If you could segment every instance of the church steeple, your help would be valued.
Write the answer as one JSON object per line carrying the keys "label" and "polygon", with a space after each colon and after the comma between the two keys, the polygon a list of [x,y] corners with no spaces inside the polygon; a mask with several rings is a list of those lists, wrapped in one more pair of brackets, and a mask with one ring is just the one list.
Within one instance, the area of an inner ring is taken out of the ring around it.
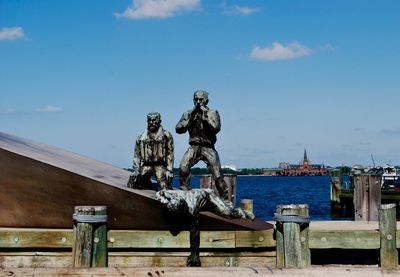
{"label": "church steeple", "polygon": [[304,168],[308,168],[309,164],[309,161],[307,155],[306,149],[305,148],[304,153],[303,161],[302,163]]}

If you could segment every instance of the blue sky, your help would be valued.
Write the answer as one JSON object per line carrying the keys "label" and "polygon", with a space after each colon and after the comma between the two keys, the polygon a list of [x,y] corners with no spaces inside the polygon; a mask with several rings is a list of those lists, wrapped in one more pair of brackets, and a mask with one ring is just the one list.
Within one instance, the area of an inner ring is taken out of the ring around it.
{"label": "blue sky", "polygon": [[371,164],[371,153],[378,164],[390,163],[400,165],[400,2],[395,0],[275,1],[170,0],[66,1],[46,1],[0,0],[0,131],[53,145],[122,167],[130,167],[135,138],[146,126],[146,113],[160,111],[165,129],[173,133],[175,141],[175,163],[176,167],[188,145],[188,135],[178,135],[173,131],[182,113],[192,107],[192,92],[201,89],[210,92],[210,107],[219,110],[223,124],[216,147],[220,154],[222,164],[240,167],[276,167],[280,161],[299,163],[305,147],[312,162],[330,165]]}

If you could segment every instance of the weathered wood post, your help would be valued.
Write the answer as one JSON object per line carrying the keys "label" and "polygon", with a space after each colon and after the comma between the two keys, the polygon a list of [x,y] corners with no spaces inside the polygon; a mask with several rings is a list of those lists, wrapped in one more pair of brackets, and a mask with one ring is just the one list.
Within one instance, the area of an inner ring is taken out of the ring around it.
{"label": "weathered wood post", "polygon": [[385,204],[380,206],[379,213],[379,219],[380,241],[380,266],[383,268],[392,269],[398,267],[398,252],[396,246],[396,240],[397,242],[396,233],[396,204]]}
{"label": "weathered wood post", "polygon": [[299,207],[299,215],[302,217],[304,222],[300,224],[300,239],[301,245],[302,261],[301,259],[302,264],[301,267],[307,267],[311,266],[311,254],[309,246],[309,208],[307,204],[300,204]]}
{"label": "weathered wood post", "polygon": [[72,258],[72,263],[73,267],[108,267],[107,236],[107,207],[103,206],[76,206],[73,213],[74,224]]}
{"label": "weathered wood post", "polygon": [[369,175],[358,175],[354,177],[354,216],[356,221],[378,221],[378,212],[379,206],[381,202],[381,176]]}
{"label": "weathered wood post", "polygon": [[277,268],[303,268],[311,265],[311,258],[308,239],[309,227],[309,218],[308,205],[304,204],[298,205],[278,205],[276,214],[275,215],[277,221],[276,224],[276,236]]}
{"label": "weathered wood post", "polygon": [[330,173],[330,189],[331,209],[331,213],[336,216],[342,216],[341,211],[340,194],[342,187],[343,177],[340,171],[341,170],[332,170]]}
{"label": "weathered wood post", "polygon": [[254,213],[253,212],[253,199],[241,199],[240,206],[240,208],[248,212]]}
{"label": "weathered wood post", "polygon": [[[224,174],[224,180],[226,183],[228,187],[228,198],[234,205],[236,202],[236,197],[237,179],[237,175],[235,174]],[[218,191],[217,190],[215,186],[215,182],[211,175],[203,175],[201,176],[200,177],[200,188],[210,188],[214,190],[214,191]]]}

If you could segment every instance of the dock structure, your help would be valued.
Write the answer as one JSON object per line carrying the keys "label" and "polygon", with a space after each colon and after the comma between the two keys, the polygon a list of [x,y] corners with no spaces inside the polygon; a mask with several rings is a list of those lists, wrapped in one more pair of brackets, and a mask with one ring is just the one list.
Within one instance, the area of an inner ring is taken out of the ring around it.
{"label": "dock structure", "polygon": [[325,266],[323,267],[313,267],[305,269],[289,269],[261,268],[257,267],[225,268],[221,267],[215,268],[203,268],[200,270],[195,268],[162,267],[156,268],[152,267],[142,268],[100,268],[92,269],[82,268],[36,268],[32,269],[20,268],[6,269],[0,270],[0,274],[4,276],[96,276],[118,277],[122,276],[145,277],[153,276],[186,277],[241,277],[245,276],[256,277],[270,276],[289,277],[297,276],[312,277],[328,276],[333,277],[393,277],[398,276],[399,270],[381,270],[380,268],[368,267],[345,267]]}
{"label": "dock structure", "polygon": [[357,221],[374,221],[378,220],[378,209],[381,204],[395,204],[397,218],[400,218],[400,191],[384,189],[381,188],[382,178],[381,176],[368,174],[361,174],[350,176],[350,184],[347,184],[347,188],[343,186],[343,178],[338,171],[333,171],[331,174],[331,182],[330,186],[331,196],[331,212],[334,217],[338,217],[353,218]]}
{"label": "dock structure", "polygon": [[[283,235],[290,234],[282,239],[289,242],[278,247],[278,239],[274,230],[258,231],[201,231],[200,254],[203,267],[244,267],[267,268],[305,268],[324,264],[371,266],[398,269],[398,262],[397,253],[400,246],[400,223],[393,225],[393,221],[389,224],[385,220],[381,222],[362,222],[334,221],[310,222],[308,236],[294,235],[297,231],[285,231]],[[184,267],[189,253],[189,232],[184,231],[175,236],[168,231],[108,230],[107,235],[108,266],[121,268],[138,267]],[[73,257],[74,233],[72,229],[40,229],[18,228],[0,228],[0,267],[5,268],[25,267],[30,268],[73,268]],[[296,254],[295,243],[299,243],[299,253],[309,252],[310,256]],[[285,263],[279,262],[279,256],[284,257]],[[297,240],[290,242],[293,237]]]}
{"label": "dock structure", "polygon": [[[387,270],[398,275],[398,249],[400,245],[399,233],[400,227],[394,215],[395,205],[381,205],[375,221],[341,222],[314,222],[309,220],[307,204],[277,206],[276,222],[267,222],[224,218],[208,212],[201,212],[200,257],[204,270],[184,269],[190,250],[189,231],[184,230],[172,236],[168,224],[162,214],[162,207],[154,198],[154,192],[145,190],[137,191],[126,187],[129,172],[58,149],[0,133],[0,227],[0,274],[10,276],[28,274],[42,276],[51,276],[56,274],[120,276],[124,274],[136,276],[209,276],[266,275],[271,272],[279,276],[294,274],[308,276],[319,276],[326,273],[326,268],[314,268],[315,266],[328,264],[373,266],[373,269],[354,269],[352,275],[346,275],[352,270],[331,269],[338,276],[373,276],[387,276]],[[252,201],[245,200],[242,205],[250,210]],[[216,271],[208,267],[220,267]]]}

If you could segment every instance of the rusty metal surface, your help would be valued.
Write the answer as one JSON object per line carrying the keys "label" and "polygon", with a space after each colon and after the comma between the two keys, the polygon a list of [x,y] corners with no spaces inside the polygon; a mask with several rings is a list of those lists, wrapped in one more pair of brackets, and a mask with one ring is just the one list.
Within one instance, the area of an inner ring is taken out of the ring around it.
{"label": "rusty metal surface", "polygon": [[[64,228],[72,228],[73,206],[86,205],[108,205],[109,227],[113,229],[163,230],[169,229],[163,213],[162,206],[155,198],[155,192],[147,190],[136,190],[126,187],[130,173],[122,169],[56,148],[6,134],[0,132],[0,227]],[[271,229],[272,225],[265,222],[223,218],[208,212],[201,212],[201,230],[262,230]]]}

